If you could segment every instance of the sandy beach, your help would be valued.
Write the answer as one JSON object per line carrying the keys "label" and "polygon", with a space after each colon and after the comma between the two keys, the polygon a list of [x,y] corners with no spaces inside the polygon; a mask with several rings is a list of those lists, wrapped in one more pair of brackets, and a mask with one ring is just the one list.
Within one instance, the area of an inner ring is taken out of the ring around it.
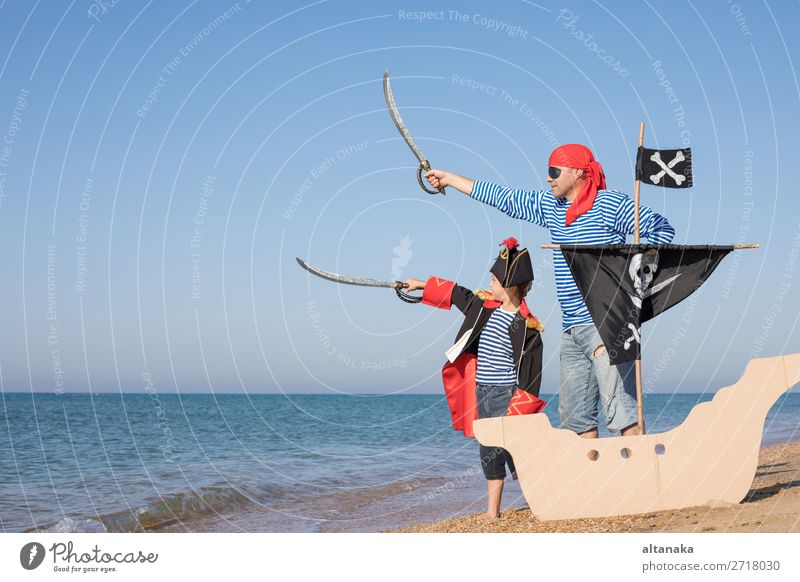
{"label": "sandy beach", "polygon": [[769,532],[777,533],[800,532],[800,441],[761,448],[759,463],[753,483],[745,499],[739,504],[724,504],[700,506],[679,510],[608,518],[544,521],[537,520],[527,508],[504,510],[497,520],[486,520],[481,513],[397,530],[408,533],[440,533],[457,532],[461,533],[570,532]]}

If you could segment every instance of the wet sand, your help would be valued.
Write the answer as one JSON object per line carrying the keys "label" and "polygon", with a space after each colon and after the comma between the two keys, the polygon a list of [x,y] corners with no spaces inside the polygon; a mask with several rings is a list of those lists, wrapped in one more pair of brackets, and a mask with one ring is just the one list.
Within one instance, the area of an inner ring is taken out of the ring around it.
{"label": "wet sand", "polygon": [[761,448],[759,463],[753,483],[745,499],[740,504],[720,504],[713,506],[699,506],[680,510],[607,518],[543,521],[536,519],[527,508],[504,510],[496,520],[486,520],[482,513],[396,530],[397,532],[418,533],[478,532],[482,533],[553,532],[769,532],[777,533],[800,532],[800,441]]}

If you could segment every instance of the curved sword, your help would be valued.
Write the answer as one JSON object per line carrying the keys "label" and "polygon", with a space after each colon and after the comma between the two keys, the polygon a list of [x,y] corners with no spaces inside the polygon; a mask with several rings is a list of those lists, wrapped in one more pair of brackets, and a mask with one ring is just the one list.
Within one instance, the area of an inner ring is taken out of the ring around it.
{"label": "curved sword", "polygon": [[422,172],[430,170],[430,164],[413,138],[404,123],[400,115],[393,97],[389,77],[389,70],[385,69],[383,77],[383,86],[385,99],[393,121],[401,135],[420,163],[417,173],[418,182],[421,188],[430,194],[446,194],[444,187],[437,190],[431,190],[426,187],[422,179]]}
{"label": "curved sword", "polygon": [[338,283],[360,286],[389,288],[393,288],[396,292],[399,298],[410,303],[416,303],[421,301],[421,297],[416,297],[400,290],[407,286],[400,281],[382,280],[367,278],[352,277],[322,270],[312,266],[306,263],[300,259],[296,258],[297,263],[305,270],[321,278]]}

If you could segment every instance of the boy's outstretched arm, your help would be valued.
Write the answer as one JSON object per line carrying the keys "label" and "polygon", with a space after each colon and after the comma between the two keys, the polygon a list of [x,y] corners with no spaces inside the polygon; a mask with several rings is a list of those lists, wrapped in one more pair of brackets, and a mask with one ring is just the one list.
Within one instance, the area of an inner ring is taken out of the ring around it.
{"label": "boy's outstretched arm", "polygon": [[545,191],[530,191],[505,187],[488,182],[478,181],[460,176],[452,172],[436,169],[432,169],[427,172],[426,177],[428,181],[434,188],[445,187],[452,187],[475,199],[492,206],[511,217],[528,221],[543,227],[548,227],[542,205],[542,201]]}
{"label": "boy's outstretched arm", "polygon": [[452,304],[465,314],[473,301],[481,301],[471,290],[461,286],[452,281],[432,276],[425,281],[419,279],[411,278],[404,280],[408,292],[423,289],[422,303],[431,306],[449,310]]}

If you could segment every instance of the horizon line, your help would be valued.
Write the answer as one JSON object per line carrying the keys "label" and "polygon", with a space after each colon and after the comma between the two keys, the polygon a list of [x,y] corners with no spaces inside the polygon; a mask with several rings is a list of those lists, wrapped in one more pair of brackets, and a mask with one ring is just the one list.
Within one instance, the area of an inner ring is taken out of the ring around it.
{"label": "horizon line", "polygon": [[[445,394],[412,392],[390,394],[376,393],[342,393],[296,392],[292,391],[280,392],[233,392],[223,391],[207,392],[187,391],[171,392],[154,392],[159,395],[226,395],[257,396],[272,395],[270,396],[287,395],[343,396],[445,396]],[[93,391],[74,391],[57,393],[49,391],[0,390],[1,394],[28,394],[61,396],[68,395],[117,395],[121,394],[130,395],[150,395],[146,391],[105,391],[101,392]],[[680,392],[652,391],[645,394],[689,394],[702,395],[710,392]],[[559,393],[540,393],[540,396],[557,396]],[[791,389],[786,393],[792,393]]]}

